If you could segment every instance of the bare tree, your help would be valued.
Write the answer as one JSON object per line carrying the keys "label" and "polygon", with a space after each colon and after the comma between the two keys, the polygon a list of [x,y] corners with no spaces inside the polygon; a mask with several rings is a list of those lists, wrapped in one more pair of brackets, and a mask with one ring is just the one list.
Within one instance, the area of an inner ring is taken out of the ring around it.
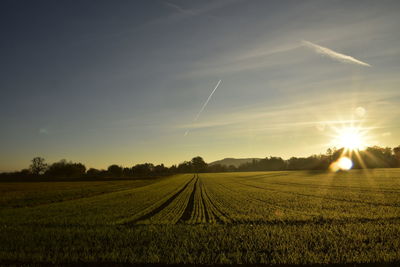
{"label": "bare tree", "polygon": [[45,163],[45,159],[41,157],[37,157],[33,158],[31,162],[32,162],[30,166],[30,171],[35,175],[39,175],[43,174],[46,170],[48,165]]}

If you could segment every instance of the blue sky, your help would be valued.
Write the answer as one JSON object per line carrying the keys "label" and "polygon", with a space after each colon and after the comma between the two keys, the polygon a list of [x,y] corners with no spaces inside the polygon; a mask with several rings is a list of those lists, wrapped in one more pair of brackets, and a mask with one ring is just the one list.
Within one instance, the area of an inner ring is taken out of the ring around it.
{"label": "blue sky", "polygon": [[[330,146],[334,127],[345,127],[352,122],[368,130],[370,145],[399,146],[400,124],[400,37],[398,33],[400,1],[241,1],[237,0],[203,1],[149,1],[4,1],[0,4],[2,41],[0,45],[0,91],[0,170],[12,170],[27,167],[31,158],[40,155],[53,162],[63,158],[84,163],[89,167],[104,168],[113,163],[129,166],[144,162],[175,164],[200,154],[208,162],[226,157],[303,156],[323,152]],[[367,66],[319,51],[316,45],[371,65]],[[219,80],[223,80],[198,119],[194,119]],[[366,112],[360,117],[355,111],[361,106]]]}

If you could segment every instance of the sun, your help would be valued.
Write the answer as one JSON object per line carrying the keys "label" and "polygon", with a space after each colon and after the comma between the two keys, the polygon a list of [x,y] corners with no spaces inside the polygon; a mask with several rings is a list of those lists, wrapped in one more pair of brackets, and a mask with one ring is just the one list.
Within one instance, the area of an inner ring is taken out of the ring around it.
{"label": "sun", "polygon": [[357,126],[352,125],[350,126],[344,126],[344,125],[340,128],[332,127],[336,135],[332,136],[331,143],[332,146],[342,149],[342,151],[338,159],[330,165],[330,170],[334,172],[341,171],[347,171],[352,169],[354,157],[361,161],[360,152],[362,150],[369,146],[370,139],[369,128],[362,127],[361,125]]}
{"label": "sun", "polygon": [[347,150],[361,150],[365,148],[367,146],[365,133],[359,128],[355,127],[345,127],[337,130],[337,135],[333,143],[337,146],[345,148]]}

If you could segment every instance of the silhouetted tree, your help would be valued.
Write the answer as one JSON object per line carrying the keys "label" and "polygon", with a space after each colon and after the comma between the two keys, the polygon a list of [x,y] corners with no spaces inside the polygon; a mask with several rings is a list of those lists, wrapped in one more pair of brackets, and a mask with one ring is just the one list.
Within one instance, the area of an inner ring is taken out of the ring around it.
{"label": "silhouetted tree", "polygon": [[398,164],[396,164],[396,159],[394,154],[392,154],[392,149],[387,147],[385,148],[384,148],[376,146],[371,147],[368,147],[365,151],[360,151],[360,156],[366,168],[383,168],[394,167]]}
{"label": "silhouetted tree", "polygon": [[153,170],[154,177],[155,176],[161,176],[169,174],[169,169],[164,166],[164,164],[159,164],[161,165],[156,165]]}
{"label": "silhouetted tree", "polygon": [[124,167],[126,168],[123,168],[122,172],[122,176],[125,177],[133,177],[133,172],[131,168]]}
{"label": "silhouetted tree", "polygon": [[301,158],[293,157],[288,160],[287,167],[288,170],[317,170],[322,168],[321,165],[321,157],[317,155],[313,155],[306,158]]}
{"label": "silhouetted tree", "polygon": [[176,165],[172,165],[169,169],[169,173],[172,174],[179,172],[178,171],[177,166]]}
{"label": "silhouetted tree", "polygon": [[184,162],[179,164],[177,168],[178,172],[181,173],[189,173],[193,172],[192,163],[187,161]]}
{"label": "silhouetted tree", "polygon": [[397,161],[397,167],[400,167],[400,146],[396,146],[398,147],[393,148],[394,155]]}
{"label": "silhouetted tree", "polygon": [[146,163],[142,164],[138,164],[133,167],[132,167],[134,175],[137,177],[143,177],[150,176],[152,172],[154,169],[154,165],[150,163]]}
{"label": "silhouetted tree", "polygon": [[58,162],[54,163],[49,167],[45,173],[45,175],[49,177],[62,178],[78,178],[83,177],[86,173],[86,168],[83,164],[79,163],[68,162],[64,159]]}
{"label": "silhouetted tree", "polygon": [[110,176],[114,178],[115,177],[117,178],[122,177],[123,172],[123,168],[122,167],[115,164],[113,164],[108,167],[107,171],[109,175]]}
{"label": "silhouetted tree", "polygon": [[261,165],[260,168],[262,168],[262,170],[270,171],[281,170],[285,170],[286,168],[286,163],[282,158],[278,157],[268,157],[270,158],[266,158],[260,161]]}
{"label": "silhouetted tree", "polygon": [[23,178],[26,178],[32,176],[32,174],[30,170],[28,169],[22,169],[22,170],[18,172],[18,175]]}
{"label": "silhouetted tree", "polygon": [[215,164],[213,165],[209,165],[207,169],[208,172],[225,172],[227,171],[227,167],[224,165],[219,164]]}
{"label": "silhouetted tree", "polygon": [[86,177],[87,176],[91,178],[98,178],[102,177],[103,173],[103,172],[99,170],[94,168],[90,168],[86,173]]}
{"label": "silhouetted tree", "polygon": [[205,172],[207,168],[207,163],[199,156],[192,158],[191,163],[194,172],[199,173]]}
{"label": "silhouetted tree", "polygon": [[46,170],[48,166],[45,162],[45,159],[41,157],[36,157],[34,158],[33,158],[31,162],[32,162],[30,166],[30,171],[35,175],[42,175]]}

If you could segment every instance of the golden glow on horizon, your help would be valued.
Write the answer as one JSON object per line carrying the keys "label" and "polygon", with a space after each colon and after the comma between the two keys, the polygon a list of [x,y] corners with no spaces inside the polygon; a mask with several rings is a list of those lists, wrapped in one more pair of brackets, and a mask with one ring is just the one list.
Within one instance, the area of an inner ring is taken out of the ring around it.
{"label": "golden glow on horizon", "polygon": [[[371,128],[362,127],[362,123],[365,120],[356,120],[352,119],[351,121],[343,121],[341,127],[331,127],[334,133],[332,137],[330,145],[337,148],[342,149],[340,155],[336,161],[331,164],[330,170],[334,172],[341,171],[347,171],[351,169],[354,165],[353,160],[355,160],[362,166],[364,166],[364,163],[360,155],[360,150],[363,150],[369,146],[370,146],[371,136],[369,131]],[[357,117],[361,117],[365,116],[366,110],[359,106],[356,110]],[[357,125],[354,124],[357,122]]]}
{"label": "golden glow on horizon", "polygon": [[364,149],[367,146],[366,141],[364,136],[365,134],[366,133],[362,133],[360,129],[355,127],[347,127],[339,130],[335,141],[334,142],[338,147],[342,147],[348,150],[360,150]]}

